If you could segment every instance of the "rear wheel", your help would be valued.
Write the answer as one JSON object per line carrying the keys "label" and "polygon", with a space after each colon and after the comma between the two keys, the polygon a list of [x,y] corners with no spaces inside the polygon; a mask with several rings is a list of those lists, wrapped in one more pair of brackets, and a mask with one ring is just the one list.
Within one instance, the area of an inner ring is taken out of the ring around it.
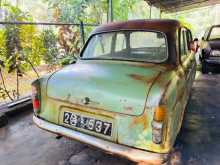
{"label": "rear wheel", "polygon": [[0,128],[8,124],[8,120],[7,116],[3,114],[2,116],[0,113]]}

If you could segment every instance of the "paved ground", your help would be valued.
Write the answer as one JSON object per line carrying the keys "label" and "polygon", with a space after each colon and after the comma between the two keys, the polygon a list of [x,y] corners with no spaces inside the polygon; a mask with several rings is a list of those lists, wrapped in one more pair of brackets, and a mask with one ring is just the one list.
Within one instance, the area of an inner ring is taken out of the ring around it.
{"label": "paved ground", "polygon": [[175,148],[176,152],[174,155],[181,157],[182,164],[199,165],[220,165],[220,75],[201,75],[201,77],[195,81],[192,91],[192,95],[188,104],[183,123],[182,129],[178,138],[177,143]]}
{"label": "paved ground", "polygon": [[[133,163],[127,160],[106,154],[96,149],[90,148],[83,144],[63,138],[56,140],[56,136],[52,134],[39,129],[33,124],[31,111],[27,111],[20,114],[18,114],[9,118],[9,125],[3,128],[0,128],[0,165],[78,165],[132,165]],[[187,108],[183,125],[181,132],[177,140],[172,156],[172,164],[207,165],[220,165],[220,93],[220,75],[202,75],[199,79],[195,81],[190,101]]]}

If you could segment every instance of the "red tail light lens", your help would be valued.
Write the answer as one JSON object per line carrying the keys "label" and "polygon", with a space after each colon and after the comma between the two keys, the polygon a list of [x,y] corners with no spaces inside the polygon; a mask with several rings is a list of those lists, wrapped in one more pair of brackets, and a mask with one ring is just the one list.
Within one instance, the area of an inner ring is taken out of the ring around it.
{"label": "red tail light lens", "polygon": [[32,99],[33,109],[35,113],[39,113],[40,111],[40,102],[39,98],[40,94],[39,95],[40,92],[37,86],[32,85]]}
{"label": "red tail light lens", "polygon": [[39,109],[40,105],[39,100],[35,98],[34,100],[33,98],[32,104],[33,102],[33,107],[34,111]]}

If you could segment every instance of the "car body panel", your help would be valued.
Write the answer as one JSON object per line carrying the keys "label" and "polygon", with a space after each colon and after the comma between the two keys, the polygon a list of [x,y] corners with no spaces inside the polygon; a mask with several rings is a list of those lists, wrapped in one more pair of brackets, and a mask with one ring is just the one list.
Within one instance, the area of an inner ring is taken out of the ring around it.
{"label": "car body panel", "polygon": [[216,50],[220,50],[220,40],[215,40],[217,41],[214,40],[212,41],[208,41],[208,43],[211,49]]}
{"label": "car body panel", "polygon": [[90,98],[90,102],[89,106],[94,108],[99,109],[120,113],[138,116],[142,114],[144,110],[145,106],[146,98],[150,87],[154,80],[158,75],[164,68],[151,65],[145,67],[141,67],[134,65],[130,62],[130,63],[115,62],[90,60],[89,61],[83,60],[76,63],[77,64],[70,65],[62,69],[52,76],[50,78],[47,83],[47,96],[56,99],[77,104],[83,105],[83,99],[87,97]]}
{"label": "car body panel", "polygon": [[[101,26],[92,32],[91,37],[96,34],[99,33],[123,29],[150,30],[162,31],[167,36],[168,52],[169,56],[166,62],[162,63],[152,63],[132,61],[108,60],[85,60],[79,59],[75,64],[67,66],[47,77],[40,79],[41,93],[41,111],[36,116],[41,119],[60,126],[88,135],[92,136],[97,139],[102,139],[125,146],[150,152],[163,153],[169,153],[171,150],[181,126],[185,108],[188,100],[195,75],[195,65],[194,52],[190,52],[184,57],[180,58],[179,51],[179,39],[178,32],[182,24],[177,21],[164,20],[156,22],[156,20],[150,21],[138,20],[140,21],[130,21]],[[104,135],[96,132],[74,127],[67,125],[63,122],[63,116],[66,111],[97,119],[97,120],[108,121],[113,124],[111,136]],[[162,142],[157,144],[153,140],[153,132],[152,123],[154,119],[155,109],[159,106],[164,107],[166,113],[162,129]],[[89,104],[84,102],[87,96],[90,100]],[[90,38],[85,46],[89,43]]]}

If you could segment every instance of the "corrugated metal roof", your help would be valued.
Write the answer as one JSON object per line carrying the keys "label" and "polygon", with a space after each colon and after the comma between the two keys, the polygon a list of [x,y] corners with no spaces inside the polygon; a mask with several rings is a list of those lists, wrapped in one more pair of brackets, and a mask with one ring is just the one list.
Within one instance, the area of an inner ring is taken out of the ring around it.
{"label": "corrugated metal roof", "polygon": [[144,0],[149,3],[149,4],[161,9],[162,12],[167,12],[165,13],[187,10],[195,8],[209,6],[217,4],[220,4],[220,0]]}

